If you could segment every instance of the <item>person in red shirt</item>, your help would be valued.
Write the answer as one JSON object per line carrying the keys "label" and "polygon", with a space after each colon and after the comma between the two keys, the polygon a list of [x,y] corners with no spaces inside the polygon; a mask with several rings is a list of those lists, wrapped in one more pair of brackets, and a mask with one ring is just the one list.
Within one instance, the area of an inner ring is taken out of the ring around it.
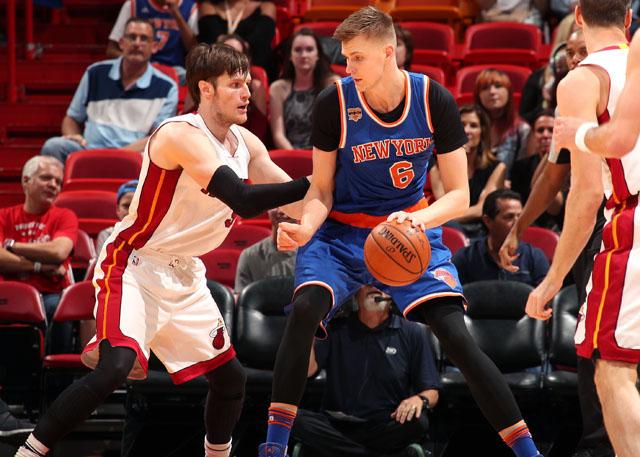
{"label": "person in red shirt", "polygon": [[53,157],[35,156],[27,161],[22,170],[22,184],[25,194],[25,204],[0,209],[0,240],[2,244],[0,251],[0,273],[3,279],[23,282],[32,285],[42,294],[47,318],[50,323],[59,301],[62,290],[72,283],[70,256],[77,238],[78,222],[76,215],[72,211],[54,206],[54,201],[61,189],[63,174],[63,164]]}

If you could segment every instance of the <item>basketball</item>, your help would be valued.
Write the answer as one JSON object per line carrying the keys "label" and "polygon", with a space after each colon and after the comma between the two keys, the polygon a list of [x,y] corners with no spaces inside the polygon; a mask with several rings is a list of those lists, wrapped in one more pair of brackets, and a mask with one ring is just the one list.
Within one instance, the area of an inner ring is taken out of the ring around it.
{"label": "basketball", "polygon": [[382,283],[392,286],[401,286],[413,283],[424,274],[429,264],[431,253],[430,245],[426,234],[418,228],[412,227],[408,220],[399,225],[396,221],[389,222],[385,221],[377,225],[369,234],[364,244],[364,261],[371,274]]}

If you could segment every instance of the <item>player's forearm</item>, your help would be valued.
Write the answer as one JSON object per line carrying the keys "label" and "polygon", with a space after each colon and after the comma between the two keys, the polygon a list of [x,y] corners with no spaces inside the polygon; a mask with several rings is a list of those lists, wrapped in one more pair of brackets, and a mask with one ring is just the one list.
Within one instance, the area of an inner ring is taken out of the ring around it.
{"label": "player's forearm", "polygon": [[331,192],[324,191],[312,185],[307,194],[303,202],[303,213],[301,219],[301,224],[311,227],[314,233],[326,219],[332,206],[333,197]]}
{"label": "player's forearm", "polygon": [[514,227],[515,234],[520,238],[525,229],[529,227],[536,219],[545,212],[554,201],[564,182],[568,173],[569,165],[560,165],[552,163],[547,163],[539,178],[534,184],[529,197]]}
{"label": "player's forearm", "polygon": [[585,143],[588,148],[595,153],[604,157],[613,158],[618,158],[622,157],[631,151],[637,142],[639,125],[636,118],[633,123],[622,119],[618,121],[613,121],[587,131],[585,137]]}
{"label": "player's forearm", "polygon": [[567,200],[564,226],[547,277],[553,282],[562,282],[590,237],[594,227],[599,207],[602,201],[602,195],[583,189],[571,188]]}
{"label": "player's forearm", "polygon": [[440,226],[453,219],[463,216],[469,207],[469,196],[468,189],[452,189],[428,207],[418,211],[416,215],[425,223],[426,228],[431,228]]}

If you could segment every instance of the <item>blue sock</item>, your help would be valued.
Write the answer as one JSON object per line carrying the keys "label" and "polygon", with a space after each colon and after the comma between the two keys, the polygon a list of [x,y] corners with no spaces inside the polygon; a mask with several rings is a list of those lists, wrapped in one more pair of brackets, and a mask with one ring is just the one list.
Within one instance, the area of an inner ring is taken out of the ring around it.
{"label": "blue sock", "polygon": [[286,447],[288,444],[290,432],[296,416],[296,412],[289,411],[282,408],[270,407],[268,413],[268,425],[266,443],[276,443]]}
{"label": "blue sock", "polygon": [[531,435],[525,423],[513,431],[507,436],[504,439],[505,443],[509,446],[517,457],[534,457],[540,455],[537,448],[532,439]]}

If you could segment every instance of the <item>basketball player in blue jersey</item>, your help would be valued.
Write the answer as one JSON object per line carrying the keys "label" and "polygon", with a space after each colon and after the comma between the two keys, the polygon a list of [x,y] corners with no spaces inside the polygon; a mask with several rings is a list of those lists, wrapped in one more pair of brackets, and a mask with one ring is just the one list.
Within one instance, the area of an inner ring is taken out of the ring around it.
{"label": "basketball player in blue jersey", "polygon": [[[495,364],[478,348],[466,329],[463,318],[464,296],[449,252],[442,242],[440,225],[463,214],[470,203],[464,146],[467,141],[453,96],[441,86],[422,75],[399,71],[395,56],[396,39],[391,17],[368,6],[349,16],[336,30],[334,37],[341,42],[350,76],[321,92],[314,108],[313,145],[313,181],[303,203],[304,207],[300,224],[280,223],[278,242],[281,249],[299,248],[296,264],[296,287],[292,308],[276,360],[266,442],[260,446],[259,456],[285,456],[289,434],[304,388],[308,361],[314,333],[324,334],[324,326],[345,300],[363,284],[372,284],[389,294],[405,316],[425,321],[436,335],[450,358],[462,371],[482,412],[518,457],[540,456],[508,386]],[[407,221],[426,230],[432,249],[431,263],[422,278],[408,286],[392,287],[377,282],[366,269],[363,258],[363,245],[371,229],[381,221]],[[435,151],[446,194],[431,206],[426,206],[423,191],[429,160]],[[414,419],[416,406],[408,401],[405,412],[409,420]]]}

